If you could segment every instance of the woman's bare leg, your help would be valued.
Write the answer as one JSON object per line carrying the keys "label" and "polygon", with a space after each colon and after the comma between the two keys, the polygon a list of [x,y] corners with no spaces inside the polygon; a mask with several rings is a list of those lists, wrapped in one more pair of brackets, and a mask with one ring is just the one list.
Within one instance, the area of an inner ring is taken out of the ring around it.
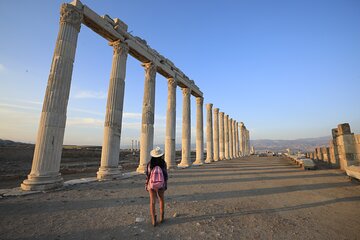
{"label": "woman's bare leg", "polygon": [[166,191],[162,190],[164,191],[158,191],[158,195],[160,208],[160,223],[162,223],[164,219],[164,192]]}
{"label": "woman's bare leg", "polygon": [[157,194],[156,191],[150,189],[149,191],[150,199],[150,212],[152,225],[155,226],[156,224],[156,217],[155,206]]}

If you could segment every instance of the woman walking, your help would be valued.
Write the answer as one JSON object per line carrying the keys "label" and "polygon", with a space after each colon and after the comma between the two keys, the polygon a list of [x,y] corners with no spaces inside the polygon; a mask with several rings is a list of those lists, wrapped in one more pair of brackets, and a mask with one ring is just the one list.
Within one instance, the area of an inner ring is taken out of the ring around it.
{"label": "woman walking", "polygon": [[155,227],[156,225],[156,213],[155,209],[156,199],[160,200],[159,201],[160,209],[160,223],[164,222],[164,193],[167,188],[167,182],[168,178],[167,169],[166,163],[163,158],[164,153],[158,146],[150,152],[151,159],[147,165],[146,172],[146,189],[149,193],[150,199],[150,212],[152,225]]}

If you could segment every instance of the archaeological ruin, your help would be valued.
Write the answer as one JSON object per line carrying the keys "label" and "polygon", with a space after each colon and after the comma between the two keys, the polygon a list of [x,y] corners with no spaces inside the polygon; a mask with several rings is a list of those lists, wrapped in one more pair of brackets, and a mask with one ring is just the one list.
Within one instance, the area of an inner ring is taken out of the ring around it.
{"label": "archaeological ruin", "polygon": [[[41,115],[36,142],[31,171],[27,178],[21,185],[22,190],[44,190],[57,188],[63,186],[63,180],[59,171],[60,166],[66,120],[66,115],[78,36],[82,24],[88,27],[108,41],[113,50],[112,67],[107,100],[103,142],[100,167],[97,173],[97,180],[103,180],[116,178],[122,174],[119,165],[119,158],[125,85],[126,65],[128,54],[140,61],[145,71],[145,75],[140,144],[140,161],[136,172],[144,173],[146,165],[150,159],[149,152],[153,148],[154,130],[155,95],[156,74],[159,73],[167,79],[168,89],[168,96],[166,122],[165,153],[165,158],[168,168],[185,168],[196,165],[246,156],[250,154],[250,135],[243,122],[238,122],[223,112],[219,112],[219,108],[212,109],[213,103],[206,104],[206,160],[204,160],[203,106],[204,97],[198,86],[168,59],[149,46],[146,41],[136,36],[131,35],[127,30],[128,26],[118,18],[111,19],[108,15],[101,16],[79,1],[75,0],[71,4],[62,4],[60,14],[60,24]],[[182,127],[182,158],[180,164],[176,166],[175,155],[176,103],[176,87],[182,88],[183,98]],[[191,96],[196,97],[196,159],[193,164],[190,158],[191,142]],[[350,153],[348,149],[341,148],[340,141],[336,143],[340,152]],[[339,133],[339,139],[348,139],[346,133]],[[339,161],[343,166],[346,161],[339,154]]]}

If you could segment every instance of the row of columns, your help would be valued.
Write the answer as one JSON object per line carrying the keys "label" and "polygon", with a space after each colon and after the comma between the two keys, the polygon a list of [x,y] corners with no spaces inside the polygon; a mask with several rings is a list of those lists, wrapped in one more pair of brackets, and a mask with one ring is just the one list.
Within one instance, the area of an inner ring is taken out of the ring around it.
{"label": "row of columns", "polygon": [[249,131],[247,130],[242,122],[238,122],[227,115],[223,112],[219,112],[219,108],[213,108],[213,104],[206,104],[207,114],[207,120],[206,133],[207,137],[206,141],[207,145],[207,155],[205,163],[210,163],[214,161],[237,158],[241,156],[249,155],[249,151],[246,149],[249,149]]}
{"label": "row of columns", "polygon": [[[67,105],[69,97],[71,78],[78,36],[83,16],[82,10],[70,4],[63,4],[61,8],[60,27],[53,58],[41,115],[31,172],[21,186],[25,190],[44,190],[58,187],[63,184],[63,180],[59,172],[66,119]],[[119,164],[120,143],[121,137],[125,82],[126,64],[129,48],[127,43],[119,40],[108,43],[113,49],[112,67],[109,86],[104,127],[104,133],[100,167],[96,175],[99,180],[116,178],[121,175]],[[245,154],[246,150],[242,145],[248,135],[241,127],[239,136],[239,123],[215,108],[212,114],[212,104],[207,104],[206,131],[207,154],[206,163],[221,160],[235,158]],[[140,160],[137,172],[143,173],[150,158],[150,151],[153,147],[154,131],[155,93],[157,66],[152,61],[142,64],[145,70],[145,75],[140,144]],[[177,82],[176,78],[167,78],[168,84],[168,93],[165,146],[165,158],[168,168],[176,167],[175,155],[176,117],[176,92]],[[182,131],[182,158],[178,167],[185,168],[193,165],[190,158],[191,148],[191,88],[182,87],[183,98]],[[203,97],[197,95],[196,100],[196,159],[194,165],[204,165],[203,108]]]}

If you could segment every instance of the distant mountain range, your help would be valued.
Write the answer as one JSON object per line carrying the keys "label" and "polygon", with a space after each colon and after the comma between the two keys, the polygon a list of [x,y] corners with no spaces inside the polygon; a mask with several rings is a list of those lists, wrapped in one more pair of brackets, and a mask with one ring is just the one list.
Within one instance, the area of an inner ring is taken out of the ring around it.
{"label": "distant mountain range", "polygon": [[[285,152],[288,147],[293,151],[313,151],[315,147],[324,146],[328,146],[330,139],[331,141],[331,136],[325,136],[327,137],[312,138],[308,138],[292,140],[271,140],[267,139],[255,140],[251,140],[251,146],[255,146],[254,147],[256,151],[262,151]],[[34,145],[30,144],[0,139],[0,146],[4,147],[5,146],[28,145]],[[176,149],[179,150],[181,149],[181,144],[176,144]],[[191,146],[192,150],[195,150],[195,145],[194,142]],[[164,149],[164,145],[162,144],[157,145]],[[204,147],[206,148],[206,144]]]}
{"label": "distant mountain range", "polygon": [[9,146],[24,145],[33,145],[31,144],[19,142],[17,142],[9,140],[0,139],[0,146]]}
{"label": "distant mountain range", "polygon": [[308,138],[292,140],[271,140],[267,139],[255,140],[251,140],[251,145],[254,146],[254,147],[256,151],[265,151],[282,152],[286,151],[287,148],[289,148],[293,151],[313,151],[315,147],[324,146],[328,146],[331,139],[331,136],[325,136],[327,137],[312,138]]}

